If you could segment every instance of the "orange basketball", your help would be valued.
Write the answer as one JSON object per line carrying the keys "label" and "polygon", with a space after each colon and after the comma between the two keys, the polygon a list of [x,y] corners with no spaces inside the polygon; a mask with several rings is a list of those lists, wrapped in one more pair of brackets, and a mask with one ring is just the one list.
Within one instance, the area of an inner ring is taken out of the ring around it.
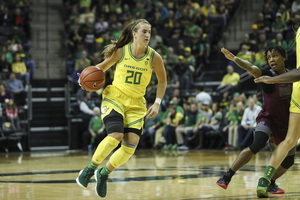
{"label": "orange basketball", "polygon": [[93,66],[88,66],[90,67],[86,67],[82,72],[79,77],[80,79],[80,84],[83,89],[89,91],[96,91],[100,89],[104,86],[105,82],[105,74],[100,68]]}

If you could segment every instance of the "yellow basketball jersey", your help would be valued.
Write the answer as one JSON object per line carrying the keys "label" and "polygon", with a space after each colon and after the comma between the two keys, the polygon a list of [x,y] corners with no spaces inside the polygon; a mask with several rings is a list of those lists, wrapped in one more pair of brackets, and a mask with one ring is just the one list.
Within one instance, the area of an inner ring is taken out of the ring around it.
{"label": "yellow basketball jersey", "polygon": [[[296,113],[300,113],[300,82],[298,81],[293,83],[293,90],[291,102],[290,108],[290,112]],[[296,64],[296,68],[299,68],[300,66],[300,28],[298,28],[296,36],[296,60],[297,58]]]}
{"label": "yellow basketball jersey", "polygon": [[296,62],[296,68],[299,68],[300,64],[300,28],[298,28],[296,35],[296,54],[297,62],[296,60],[297,64]]}
{"label": "yellow basketball jersey", "polygon": [[144,97],[146,89],[151,79],[153,66],[152,68],[152,60],[155,52],[152,48],[148,46],[146,54],[141,58],[138,59],[133,56],[131,50],[131,42],[123,47],[123,53],[122,57],[118,62],[116,66],[116,72],[115,70],[114,80],[112,84],[116,87],[122,92],[128,96],[135,98]]}

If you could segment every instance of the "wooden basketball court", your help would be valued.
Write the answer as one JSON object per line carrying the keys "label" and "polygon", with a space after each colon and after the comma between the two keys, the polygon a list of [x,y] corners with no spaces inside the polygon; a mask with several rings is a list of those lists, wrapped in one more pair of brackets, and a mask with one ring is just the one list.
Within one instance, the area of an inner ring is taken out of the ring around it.
{"label": "wooden basketball court", "polygon": [[[257,199],[255,190],[259,177],[261,176],[270,157],[271,152],[261,152],[252,159],[249,164],[243,167],[233,178],[227,190],[221,188],[215,184],[218,179],[236,158],[239,152],[211,151],[191,151],[187,152],[169,151],[137,150],[134,156],[124,165],[114,172],[109,176],[108,193],[105,199],[114,200],[137,200],[148,199],[155,200],[164,199],[181,200],[204,199]],[[79,200],[102,199],[95,194],[95,182],[93,178],[86,189],[79,187],[75,181],[79,171],[88,165],[91,158],[88,152],[80,151],[55,151],[50,152],[13,153],[5,154],[0,154],[0,200],[22,200],[26,199],[37,200]],[[277,184],[286,191],[286,194],[280,195],[271,195],[269,198],[300,199],[300,192],[299,185],[300,173],[299,166],[300,160],[296,154],[295,164],[286,174],[277,181]]]}

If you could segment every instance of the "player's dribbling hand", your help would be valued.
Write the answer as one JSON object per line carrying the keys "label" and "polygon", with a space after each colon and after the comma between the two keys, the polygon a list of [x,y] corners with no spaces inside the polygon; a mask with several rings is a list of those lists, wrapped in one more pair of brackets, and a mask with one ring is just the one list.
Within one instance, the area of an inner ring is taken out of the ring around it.
{"label": "player's dribbling hand", "polygon": [[270,84],[274,84],[273,80],[272,82],[272,77],[268,76],[261,76],[255,79],[254,80],[255,83],[263,83]]}
{"label": "player's dribbling hand", "polygon": [[159,104],[158,103],[154,103],[148,110],[146,114],[147,117],[145,118],[150,118],[154,117],[158,114],[159,108]]}
{"label": "player's dribbling hand", "polygon": [[80,83],[80,73],[77,73],[77,74],[79,78],[78,79],[78,83],[80,87],[84,90]]}

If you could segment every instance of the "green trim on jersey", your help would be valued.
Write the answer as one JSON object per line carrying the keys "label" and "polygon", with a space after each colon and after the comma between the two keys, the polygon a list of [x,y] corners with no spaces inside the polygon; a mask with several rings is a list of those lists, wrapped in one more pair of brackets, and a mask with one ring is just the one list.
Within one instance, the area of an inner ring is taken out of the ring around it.
{"label": "green trim on jersey", "polygon": [[128,51],[130,55],[134,60],[139,61],[140,61],[144,59],[148,56],[149,52],[149,46],[147,46],[147,51],[145,55],[141,58],[138,59],[137,57],[136,59],[132,53],[131,48],[132,41],[128,46],[128,50],[130,51]]}
{"label": "green trim on jersey", "polygon": [[139,119],[128,124],[126,128],[130,126],[138,123],[143,121],[143,118]]}
{"label": "green trim on jersey", "polygon": [[291,100],[293,104],[294,103],[296,107],[300,109],[300,105],[292,98]]}
{"label": "green trim on jersey", "polygon": [[103,102],[106,101],[114,105],[115,106],[124,114],[124,112],[122,108],[117,104],[113,101],[109,99],[105,98],[104,97]]}
{"label": "green trim on jersey", "polygon": [[152,63],[155,52],[156,51],[152,51],[151,53],[150,60],[151,65],[150,63],[151,69],[153,69],[153,67]]}
{"label": "green trim on jersey", "polygon": [[120,60],[119,59],[118,63],[122,62],[125,56],[125,46],[126,46],[125,44],[122,48],[122,56]]}

